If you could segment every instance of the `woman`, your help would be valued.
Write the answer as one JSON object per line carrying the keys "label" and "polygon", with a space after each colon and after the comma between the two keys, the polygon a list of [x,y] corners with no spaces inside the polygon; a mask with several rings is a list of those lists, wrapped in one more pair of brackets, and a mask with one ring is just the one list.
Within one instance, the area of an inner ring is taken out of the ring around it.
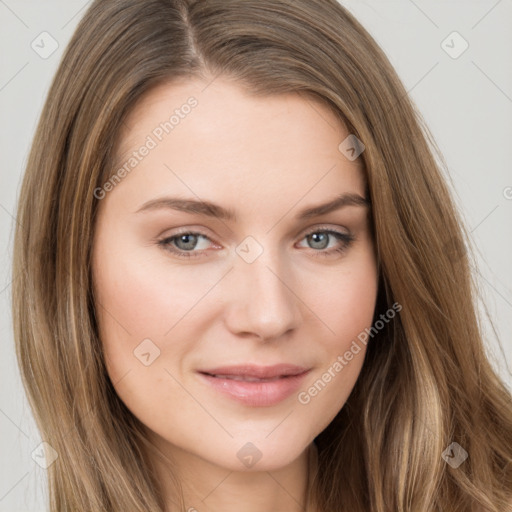
{"label": "woman", "polygon": [[286,1],[98,0],[91,5],[67,48],[41,117],[20,196],[14,260],[14,313],[17,354],[26,389],[42,436],[59,457],[49,466],[50,510],[193,510],[421,511],[496,511],[512,510],[512,411],[510,395],[487,360],[477,320],[464,231],[428,142],[427,132],[385,55],[361,25],[334,0]]}

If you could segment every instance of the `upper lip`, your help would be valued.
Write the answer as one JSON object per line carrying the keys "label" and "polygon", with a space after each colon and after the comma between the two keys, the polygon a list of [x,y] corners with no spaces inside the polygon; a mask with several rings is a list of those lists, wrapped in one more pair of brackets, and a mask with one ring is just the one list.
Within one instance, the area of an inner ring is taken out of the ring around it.
{"label": "upper lip", "polygon": [[244,376],[258,378],[271,378],[285,376],[293,376],[301,374],[309,370],[308,368],[290,364],[278,364],[271,366],[261,366],[246,364],[241,364],[243,365],[219,367],[203,370],[197,370],[201,373],[204,373],[212,375],[233,376]]}

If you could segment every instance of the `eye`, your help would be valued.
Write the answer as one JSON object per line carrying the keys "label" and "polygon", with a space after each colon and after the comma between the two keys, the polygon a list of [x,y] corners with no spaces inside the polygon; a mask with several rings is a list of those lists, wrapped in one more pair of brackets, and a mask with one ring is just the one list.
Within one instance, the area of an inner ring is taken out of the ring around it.
{"label": "eye", "polygon": [[[200,256],[202,254],[195,250],[201,243],[201,241],[210,240],[207,236],[197,232],[185,232],[168,237],[158,242],[158,245],[178,256],[187,258]],[[199,247],[199,249],[205,249],[208,244],[206,244],[206,247]]]}
{"label": "eye", "polygon": [[[310,248],[315,250],[315,256],[328,256],[342,253],[347,250],[354,240],[354,236],[348,233],[330,229],[326,229],[316,228],[315,230],[307,233],[304,238],[307,242]],[[330,244],[334,240],[334,246]]]}
{"label": "eye", "polygon": [[[347,250],[355,238],[351,234],[331,229],[316,228],[316,229],[308,232],[302,239],[307,241],[309,248],[313,249],[314,256],[330,256],[334,254],[339,254]],[[205,251],[208,247],[209,243],[213,243],[208,236],[198,232],[185,231],[163,239],[158,241],[158,245],[175,255],[179,257],[188,258],[203,256]],[[334,246],[330,243],[334,241]]]}

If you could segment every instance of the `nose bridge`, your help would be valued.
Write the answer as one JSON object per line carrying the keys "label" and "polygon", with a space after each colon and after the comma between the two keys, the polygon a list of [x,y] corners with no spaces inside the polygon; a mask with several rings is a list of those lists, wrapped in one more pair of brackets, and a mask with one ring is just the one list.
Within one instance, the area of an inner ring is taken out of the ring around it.
{"label": "nose bridge", "polygon": [[228,326],[234,333],[251,333],[263,339],[277,338],[298,325],[300,312],[298,308],[298,300],[293,291],[293,277],[291,272],[278,248],[260,247],[248,241],[247,245],[241,244],[237,249],[238,254],[234,262],[234,268],[231,274],[234,292],[231,296],[230,310],[228,314]]}

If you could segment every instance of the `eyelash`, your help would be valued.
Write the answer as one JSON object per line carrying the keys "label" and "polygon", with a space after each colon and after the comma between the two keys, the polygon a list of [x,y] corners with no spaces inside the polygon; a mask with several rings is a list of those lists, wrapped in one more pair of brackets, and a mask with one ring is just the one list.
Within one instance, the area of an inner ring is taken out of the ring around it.
{"label": "eyelash", "polygon": [[[345,233],[330,229],[317,228],[304,234],[303,239],[313,234],[319,234],[319,233],[332,235],[342,242],[342,246],[328,250],[319,250],[311,249],[316,253],[315,257],[327,257],[336,254],[342,254],[350,247],[355,238],[352,234]],[[157,242],[162,248],[181,258],[192,258],[201,257],[202,253],[201,251],[185,251],[171,247],[171,242],[182,236],[187,235],[201,236],[209,240],[209,237],[199,232],[189,231],[185,231],[175,234],[171,237],[167,237]]]}

